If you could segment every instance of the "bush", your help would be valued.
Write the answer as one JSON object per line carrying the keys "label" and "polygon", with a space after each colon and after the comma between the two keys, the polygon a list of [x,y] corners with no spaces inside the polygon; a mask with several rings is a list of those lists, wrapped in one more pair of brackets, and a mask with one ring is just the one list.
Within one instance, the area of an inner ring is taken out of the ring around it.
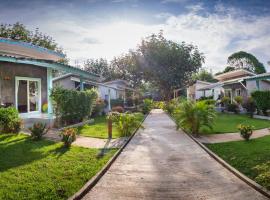
{"label": "bush", "polygon": [[34,123],[32,127],[29,128],[29,129],[31,133],[31,137],[35,140],[39,140],[41,139],[43,135],[47,133],[49,129],[46,129],[46,124],[44,123],[36,122],[38,123]]}
{"label": "bush", "polygon": [[124,107],[124,100],[119,98],[120,99],[111,99],[110,104],[111,102],[111,107],[121,106]]}
{"label": "bush", "polygon": [[142,110],[144,114],[146,114],[150,112],[152,110],[153,106],[153,100],[151,99],[144,99],[143,102],[143,106]]}
{"label": "bush", "polygon": [[0,132],[7,133],[17,133],[20,131],[22,123],[21,119],[19,118],[19,114],[17,110],[13,107],[10,107],[6,108],[0,108]]}
{"label": "bush", "polygon": [[99,98],[98,98],[95,103],[95,105],[93,111],[92,116],[96,116],[100,115],[106,106],[106,104],[104,100]]}
{"label": "bush", "polygon": [[257,182],[262,185],[266,187],[268,189],[270,189],[270,161],[267,162],[260,165],[255,166],[254,169],[255,170],[256,170],[258,174],[255,178],[256,182]]}
{"label": "bush", "polygon": [[240,131],[240,135],[247,141],[248,141],[253,132],[253,127],[249,125],[244,125],[240,124],[239,126],[238,124],[238,130]]}
{"label": "bush", "polygon": [[267,115],[267,110],[270,109],[270,91],[255,91],[251,93],[252,98],[253,98],[258,109],[265,115]]}
{"label": "bush", "polygon": [[113,113],[109,115],[110,119],[115,123],[116,127],[120,133],[121,137],[126,137],[131,135],[136,128],[143,128],[142,124],[141,126],[141,122],[136,116],[136,114],[122,113]]}
{"label": "bush", "polygon": [[203,96],[198,99],[199,101],[208,100],[213,100],[214,96],[209,96],[207,97]]}
{"label": "bush", "polygon": [[124,108],[121,106],[115,106],[117,107],[113,107],[112,110],[114,112],[124,113]]}
{"label": "bush", "polygon": [[237,113],[239,113],[238,105],[237,105],[234,103],[231,104],[230,102],[228,105],[227,103],[226,109],[227,107],[227,111]]}
{"label": "bush", "polygon": [[216,103],[217,102],[213,99],[208,99],[204,100],[201,100],[204,102],[208,105],[215,105]]}
{"label": "bush", "polygon": [[203,101],[196,102],[190,101],[183,101],[177,109],[174,114],[176,121],[178,130],[181,127],[192,134],[198,135],[199,133],[200,128],[204,126],[211,128],[212,128],[213,123],[216,116],[213,106],[207,104]]}
{"label": "bush", "polygon": [[252,119],[254,113],[256,110],[256,106],[254,101],[252,97],[249,97],[246,102],[245,102],[243,106],[247,111],[247,112]]}
{"label": "bush", "polygon": [[174,112],[179,104],[180,100],[179,102],[178,99],[174,99],[170,101],[165,104],[165,108],[164,108],[166,112],[167,112],[171,115],[173,115]]}
{"label": "bush", "polygon": [[59,87],[56,87],[52,89],[51,97],[54,103],[54,106],[55,112],[57,119],[60,119],[61,125],[66,125],[80,122],[90,117],[95,104],[95,102],[97,98],[97,91],[94,89],[89,90],[85,91],[80,91],[64,89]]}
{"label": "bush", "polygon": [[225,106],[230,103],[231,99],[229,97],[225,96],[221,99],[221,103]]}
{"label": "bush", "polygon": [[155,101],[153,104],[153,108],[158,109],[163,109],[164,111],[165,107],[165,102],[161,101]]}
{"label": "bush", "polygon": [[243,97],[241,96],[235,96],[234,99],[235,102],[240,105],[243,103]]}
{"label": "bush", "polygon": [[64,142],[64,146],[66,147],[70,147],[73,141],[74,142],[76,140],[76,136],[78,131],[76,128],[67,128],[63,129],[60,133],[61,138],[62,136],[62,141]]}

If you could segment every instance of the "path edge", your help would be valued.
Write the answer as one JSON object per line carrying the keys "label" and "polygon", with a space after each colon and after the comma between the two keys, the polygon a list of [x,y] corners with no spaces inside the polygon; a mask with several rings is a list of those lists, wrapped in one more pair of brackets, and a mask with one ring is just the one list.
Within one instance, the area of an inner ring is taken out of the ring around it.
{"label": "path edge", "polygon": [[[225,168],[235,175],[237,177],[243,181],[251,187],[265,196],[269,198],[270,198],[270,191],[268,190],[264,187],[254,181],[246,176],[236,169],[230,165],[216,154],[208,148],[202,143],[195,138],[195,137],[190,134],[186,133],[183,129],[181,129],[183,133],[184,133],[195,142],[206,152],[214,159]],[[176,124],[176,121],[166,112],[166,113]]]}
{"label": "path edge", "polygon": [[79,200],[83,198],[99,181],[103,176],[110,168],[111,166],[121,153],[134,136],[138,131],[140,128],[140,127],[144,122],[151,112],[149,112],[149,113],[145,115],[144,119],[142,120],[140,124],[134,131],[128,139],[121,147],[105,165],[98,173],[89,180],[86,183],[80,190],[70,197],[69,196],[68,200]]}

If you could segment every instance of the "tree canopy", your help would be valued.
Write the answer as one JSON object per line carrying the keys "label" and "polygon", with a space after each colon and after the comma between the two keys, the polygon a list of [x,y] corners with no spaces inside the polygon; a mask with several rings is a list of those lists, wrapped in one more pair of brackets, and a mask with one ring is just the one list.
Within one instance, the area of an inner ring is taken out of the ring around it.
{"label": "tree canopy", "polygon": [[214,79],[213,74],[204,69],[203,69],[198,72],[193,74],[192,76],[192,80],[195,81],[197,80],[209,82],[218,82],[216,81],[218,80]]}
{"label": "tree canopy", "polygon": [[53,40],[53,38],[41,32],[40,32],[38,28],[36,28],[34,32],[27,29],[26,26],[18,22],[14,24],[0,24],[0,37],[26,42],[42,47],[58,52],[63,53],[63,49]]}
{"label": "tree canopy", "polygon": [[234,53],[230,56],[229,56],[227,61],[229,65],[235,69],[239,69],[241,68],[246,69],[257,74],[265,73],[266,71],[264,65],[253,55],[249,53],[243,51],[239,51],[239,52]]}

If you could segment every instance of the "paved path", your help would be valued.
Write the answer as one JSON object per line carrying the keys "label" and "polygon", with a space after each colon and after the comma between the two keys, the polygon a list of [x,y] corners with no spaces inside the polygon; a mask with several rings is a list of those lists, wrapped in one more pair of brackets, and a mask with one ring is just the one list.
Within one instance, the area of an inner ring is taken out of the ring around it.
{"label": "paved path", "polygon": [[[217,134],[205,135],[198,138],[199,141],[203,143],[219,143],[223,142],[238,141],[244,140],[240,135],[239,131],[238,133],[231,133]],[[268,128],[264,128],[266,129],[262,129],[253,131],[253,133],[251,137],[251,139],[262,137],[269,135],[270,135],[270,132]]]}
{"label": "paved path", "polygon": [[192,200],[198,199],[201,200],[209,199],[216,200],[224,199],[233,200],[245,200],[268,199],[259,193],[236,177],[214,160],[192,140],[185,134],[175,130],[175,126],[172,120],[161,110],[154,110],[147,118],[144,123],[145,129],[138,132],[106,173],[97,184],[83,199],[110,200],[156,199],[163,200],[163,199]]}

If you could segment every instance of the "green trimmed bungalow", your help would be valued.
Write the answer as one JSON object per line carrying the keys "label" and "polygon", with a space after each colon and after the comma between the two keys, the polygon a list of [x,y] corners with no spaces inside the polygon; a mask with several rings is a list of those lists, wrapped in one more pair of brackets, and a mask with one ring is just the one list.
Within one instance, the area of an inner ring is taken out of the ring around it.
{"label": "green trimmed bungalow", "polygon": [[[1,38],[0,39],[0,106],[5,107],[14,106],[19,112],[22,119],[26,122],[33,122],[36,120],[40,121],[41,119],[46,120],[51,120],[53,117],[52,103],[49,97],[51,88],[53,87],[52,74],[53,70],[56,70],[74,74],[80,77],[80,81],[82,85],[81,89],[83,89],[83,80],[91,78],[93,80],[99,81],[99,77],[96,75],[71,66],[62,64],[59,62],[64,58],[63,54],[24,42]],[[48,104],[48,108],[46,112],[42,112],[42,107],[44,104]]]}

